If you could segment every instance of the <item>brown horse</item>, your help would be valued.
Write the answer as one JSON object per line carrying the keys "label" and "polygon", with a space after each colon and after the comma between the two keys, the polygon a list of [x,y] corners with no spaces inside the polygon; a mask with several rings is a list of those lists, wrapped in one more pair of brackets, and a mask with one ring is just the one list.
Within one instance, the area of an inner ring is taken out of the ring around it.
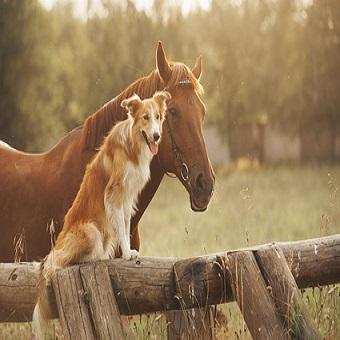
{"label": "brown horse", "polygon": [[202,130],[205,107],[199,96],[202,89],[199,80],[202,70],[202,59],[198,58],[192,70],[182,63],[168,61],[161,43],[159,42],[156,53],[157,68],[147,76],[136,81],[120,94],[88,118],[82,126],[72,131],[48,152],[40,154],[28,154],[0,144],[0,262],[12,262],[16,255],[20,255],[21,260],[28,261],[36,260],[46,255],[51,247],[51,235],[47,229],[52,220],[57,234],[61,229],[64,217],[76,195],[83,177],[86,166],[94,156],[104,137],[115,123],[127,117],[120,105],[121,101],[136,93],[143,99],[152,96],[155,91],[165,89],[171,93],[172,98],[168,104],[168,113],[158,157],[154,158],[151,164],[151,178],[138,200],[138,210],[131,223],[131,247],[138,250],[140,245],[138,222],[154,195],[165,173],[170,171],[178,177],[189,193],[191,206],[194,211],[202,211],[206,209],[213,192],[214,182],[214,174],[208,157]]}

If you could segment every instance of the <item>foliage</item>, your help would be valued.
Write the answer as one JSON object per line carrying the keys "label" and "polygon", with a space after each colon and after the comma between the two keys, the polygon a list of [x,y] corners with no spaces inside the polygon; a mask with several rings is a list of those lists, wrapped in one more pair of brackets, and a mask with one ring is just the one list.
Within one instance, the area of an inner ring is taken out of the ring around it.
{"label": "foliage", "polygon": [[50,11],[44,8],[38,0],[0,0],[0,137],[11,144],[27,150],[43,150],[58,140],[62,134],[79,124],[89,115],[138,77],[150,72],[154,67],[154,53],[156,44],[159,39],[163,40],[168,54],[172,57],[192,65],[198,54],[203,54],[205,62],[205,72],[202,80],[206,90],[206,101],[208,105],[208,122],[218,124],[222,135],[229,136],[234,129],[245,124],[276,124],[290,133],[303,135],[323,131],[329,136],[329,159],[334,160],[336,138],[340,123],[340,97],[338,91],[340,84],[340,3],[336,0],[316,0],[312,1],[290,0],[248,0],[238,1],[212,0],[208,9],[196,7],[188,13],[183,13],[181,5],[161,0],[154,1],[152,9],[136,7],[139,2],[130,0],[120,1],[110,0],[88,1],[84,17],[75,15],[75,2],[70,0],[57,1]]}

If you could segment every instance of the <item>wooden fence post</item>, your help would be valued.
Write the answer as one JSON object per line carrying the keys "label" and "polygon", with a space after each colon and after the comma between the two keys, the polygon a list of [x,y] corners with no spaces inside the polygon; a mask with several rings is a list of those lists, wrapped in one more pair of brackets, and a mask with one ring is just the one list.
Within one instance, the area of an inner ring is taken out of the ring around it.
{"label": "wooden fence post", "polygon": [[[175,296],[181,309],[180,310],[170,311],[166,313],[168,325],[168,340],[174,340],[185,339],[194,340],[198,339],[205,340],[209,340],[213,339],[213,332],[214,324],[212,307],[207,306],[207,296],[208,288],[205,280],[208,276],[207,271],[207,258],[200,257],[198,258],[180,260],[174,263],[174,276],[176,289]],[[200,308],[186,309],[197,304]]]}
{"label": "wooden fence post", "polygon": [[303,302],[302,297],[282,251],[278,246],[273,245],[265,247],[256,251],[255,254],[256,257],[265,279],[268,283],[270,287],[272,296],[282,319],[283,319],[285,328],[292,339],[310,339],[314,340],[322,338],[308,312],[307,308]]}
{"label": "wooden fence post", "polygon": [[119,312],[108,271],[107,264],[100,262],[70,267],[57,272],[52,279],[53,286],[56,298],[60,319],[66,339],[84,339],[88,340],[99,339],[107,339],[120,340],[124,338],[124,335]]}
{"label": "wooden fence post", "polygon": [[213,314],[212,307],[208,306],[207,307],[188,309],[190,310],[180,310],[170,311],[166,313],[168,326],[167,327],[167,332],[168,340],[179,340],[183,339],[188,340],[208,340],[213,339]]}
{"label": "wooden fence post", "polygon": [[287,339],[288,334],[286,334],[280,317],[278,313],[274,302],[270,295],[254,256],[251,251],[244,251],[242,252],[228,253],[224,258],[224,265],[226,270],[226,274],[230,279],[234,297],[238,304],[253,339]]}

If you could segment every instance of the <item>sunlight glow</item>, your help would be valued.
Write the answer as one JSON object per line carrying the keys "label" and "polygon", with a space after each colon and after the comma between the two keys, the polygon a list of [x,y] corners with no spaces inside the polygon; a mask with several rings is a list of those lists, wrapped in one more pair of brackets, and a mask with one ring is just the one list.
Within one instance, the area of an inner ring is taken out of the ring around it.
{"label": "sunlight glow", "polygon": [[[211,4],[211,0],[188,0],[184,1],[176,0],[169,0],[167,4],[181,6],[184,14],[186,14],[195,9],[200,8],[204,10],[208,10]],[[86,19],[87,15],[87,11],[88,1],[80,0],[71,0],[74,7],[74,13],[78,18]],[[134,0],[137,9],[144,10],[149,13],[154,3],[154,0]],[[91,0],[91,12],[96,13],[100,13],[102,10],[102,5],[101,0]],[[43,5],[43,6],[49,10],[57,3],[63,3],[63,0],[39,0]]]}

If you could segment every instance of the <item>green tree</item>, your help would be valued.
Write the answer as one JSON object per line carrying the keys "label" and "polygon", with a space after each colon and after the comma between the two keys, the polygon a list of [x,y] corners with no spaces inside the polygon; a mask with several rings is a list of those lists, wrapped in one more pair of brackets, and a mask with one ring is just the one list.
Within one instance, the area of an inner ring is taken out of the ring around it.
{"label": "green tree", "polygon": [[[24,1],[16,0],[10,1],[0,0],[0,7],[0,118],[0,128],[1,138],[19,148],[27,148],[28,144],[33,147],[44,144],[49,144],[49,140],[53,139],[53,135],[60,133],[58,121],[52,117],[48,117],[48,112],[51,112],[56,104],[51,95],[51,89],[53,85],[54,75],[50,70],[51,66],[51,59],[48,51],[48,47],[52,32],[50,28],[48,16],[39,3],[33,0]],[[43,144],[40,138],[44,139]]]}
{"label": "green tree", "polygon": [[301,92],[302,102],[301,112],[299,116],[300,132],[303,150],[303,157],[307,160],[322,160],[334,162],[336,159],[335,146],[340,124],[340,100],[339,96],[340,76],[340,2],[333,0],[322,1],[316,0],[308,7],[306,12],[307,16],[303,33],[303,66],[302,70],[303,84],[303,88]]}

